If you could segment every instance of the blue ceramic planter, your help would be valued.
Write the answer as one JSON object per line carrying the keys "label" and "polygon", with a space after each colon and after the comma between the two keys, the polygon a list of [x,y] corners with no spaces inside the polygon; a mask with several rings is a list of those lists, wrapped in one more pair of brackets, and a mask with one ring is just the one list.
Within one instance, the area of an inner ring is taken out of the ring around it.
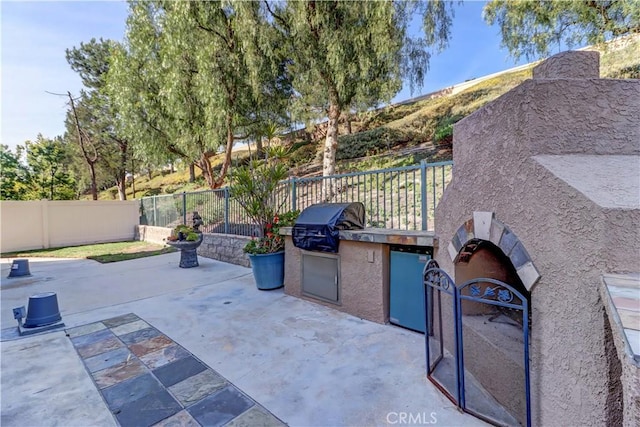
{"label": "blue ceramic planter", "polygon": [[268,254],[259,254],[255,255],[249,254],[253,273],[256,283],[258,289],[263,290],[270,290],[279,288],[284,285],[284,251]]}

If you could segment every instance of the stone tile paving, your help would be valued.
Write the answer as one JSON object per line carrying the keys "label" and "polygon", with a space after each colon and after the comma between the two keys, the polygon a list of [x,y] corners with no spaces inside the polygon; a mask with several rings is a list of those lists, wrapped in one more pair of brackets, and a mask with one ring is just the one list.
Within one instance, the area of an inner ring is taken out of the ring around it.
{"label": "stone tile paving", "polygon": [[608,274],[604,276],[604,281],[610,296],[612,302],[617,312],[621,327],[623,328],[624,334],[633,354],[634,359],[640,363],[640,274],[630,274],[624,275]]}
{"label": "stone tile paving", "polygon": [[282,422],[182,347],[133,313],[125,315],[66,330],[66,332],[107,405],[121,426],[148,427],[216,426],[253,427],[284,426]]}

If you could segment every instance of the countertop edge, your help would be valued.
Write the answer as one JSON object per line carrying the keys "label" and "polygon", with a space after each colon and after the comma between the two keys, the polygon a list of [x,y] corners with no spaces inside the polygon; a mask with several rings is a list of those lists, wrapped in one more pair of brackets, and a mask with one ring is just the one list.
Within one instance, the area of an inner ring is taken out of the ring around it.
{"label": "countertop edge", "polygon": [[[410,230],[401,230],[374,228],[366,228],[361,230],[344,230],[340,231],[340,238],[341,240],[394,245],[419,246],[433,247],[436,239],[434,231]],[[280,235],[292,236],[292,227],[280,227]]]}

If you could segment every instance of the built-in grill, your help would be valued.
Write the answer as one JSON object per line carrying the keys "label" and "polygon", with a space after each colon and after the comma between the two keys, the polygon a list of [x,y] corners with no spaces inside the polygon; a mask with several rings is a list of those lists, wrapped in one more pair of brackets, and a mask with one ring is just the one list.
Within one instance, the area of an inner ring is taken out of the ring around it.
{"label": "built-in grill", "polygon": [[292,239],[295,246],[306,251],[315,251],[302,253],[301,280],[301,287],[303,295],[339,305],[341,304],[340,277],[339,234],[341,230],[358,229],[364,229],[364,204],[358,203],[333,203],[315,204],[302,211],[292,230]]}
{"label": "built-in grill", "polygon": [[337,253],[339,246],[339,230],[364,229],[365,208],[363,204],[359,202],[354,203],[325,203],[312,205],[303,210],[299,216],[292,230],[292,239],[295,246],[303,250]]}

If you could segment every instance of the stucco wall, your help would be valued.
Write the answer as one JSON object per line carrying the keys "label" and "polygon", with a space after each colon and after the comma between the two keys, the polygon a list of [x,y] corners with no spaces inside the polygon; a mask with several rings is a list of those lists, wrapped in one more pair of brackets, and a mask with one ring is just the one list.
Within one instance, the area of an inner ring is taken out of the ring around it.
{"label": "stucco wall", "polygon": [[0,248],[2,252],[43,248],[48,247],[48,229],[46,233],[44,227],[49,225],[44,223],[43,216],[43,201],[25,201],[21,202],[3,201],[0,204]]}
{"label": "stucco wall", "polygon": [[[627,272],[638,268],[636,255],[629,255],[629,248],[636,248],[640,237],[636,212],[606,211],[558,178],[531,157],[540,154],[640,154],[640,81],[616,80],[550,78],[539,80],[529,80],[461,121],[454,128],[454,175],[436,210],[436,235],[440,244],[435,256],[441,267],[453,275],[454,268],[446,247],[458,227],[473,216],[474,211],[494,212],[496,217],[516,234],[530,255],[541,276],[532,291],[532,326],[531,357],[533,420],[536,425],[604,425],[607,418],[608,362],[605,355],[603,306],[596,286],[603,272]],[[617,222],[613,229],[609,220],[614,218]]]}
{"label": "stucco wall", "polygon": [[301,272],[302,268],[301,251],[293,245],[291,236],[287,235],[285,239],[285,293],[302,298],[369,320],[380,323],[386,323],[389,318],[389,246],[384,244],[342,240],[339,247],[340,277],[340,306],[302,295],[302,287]]}
{"label": "stucco wall", "polygon": [[2,252],[68,246],[104,242],[109,242],[130,240],[134,239],[135,227],[138,222],[138,201],[51,201],[43,200],[41,201],[3,201],[0,205],[1,230],[0,243]]}

